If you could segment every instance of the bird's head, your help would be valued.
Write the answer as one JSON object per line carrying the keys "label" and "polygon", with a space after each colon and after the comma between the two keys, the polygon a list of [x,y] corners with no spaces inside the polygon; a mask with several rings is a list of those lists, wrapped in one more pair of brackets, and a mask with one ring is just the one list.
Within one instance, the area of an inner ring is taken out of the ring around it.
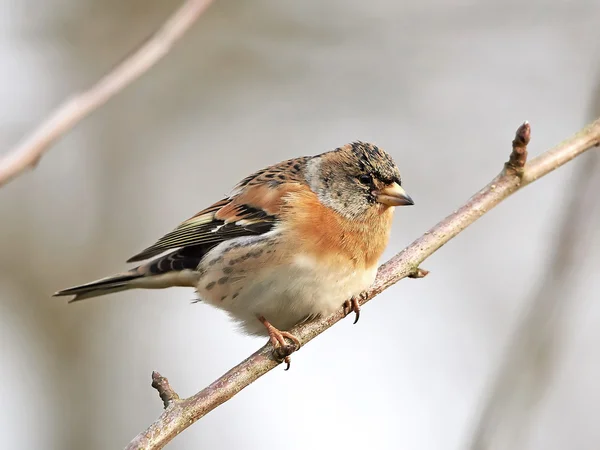
{"label": "bird's head", "polygon": [[369,211],[385,211],[396,206],[414,205],[413,201],[401,185],[401,180],[399,170],[389,154],[373,144],[361,142],[354,142],[329,152],[318,155],[308,161],[305,174],[310,188],[316,193],[323,204],[333,209],[347,218],[358,219]]}

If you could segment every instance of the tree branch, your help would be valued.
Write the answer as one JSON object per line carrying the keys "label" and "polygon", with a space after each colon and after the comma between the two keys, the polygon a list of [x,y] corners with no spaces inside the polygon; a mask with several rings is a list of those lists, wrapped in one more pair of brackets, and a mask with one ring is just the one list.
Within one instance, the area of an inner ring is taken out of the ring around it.
{"label": "tree branch", "polygon": [[101,106],[148,70],[170,51],[174,45],[194,23],[214,0],[187,0],[165,23],[138,48],[89,89],[66,100],[43,122],[28,136],[5,156],[0,161],[0,187],[13,179],[29,168],[34,168],[50,145],[92,112]]}
{"label": "tree branch", "polygon": [[[530,128],[526,122],[517,131],[511,155],[503,171],[459,209],[440,222],[403,250],[381,266],[374,284],[360,301],[362,305],[404,277],[422,277],[426,273],[418,267],[424,260],[484,214],[513,193],[564,164],[594,146],[600,145],[600,118],[572,137],[526,164],[526,147],[529,140]],[[272,355],[274,348],[267,344],[206,388],[187,399],[173,400],[158,419],[130,443],[125,449],[160,449],[193,423],[232,397],[244,388],[279,364]],[[342,309],[328,317],[296,327],[293,332],[304,344],[316,337],[344,317],[344,313]]]}
{"label": "tree branch", "polygon": [[180,399],[179,395],[172,389],[167,378],[162,376],[161,374],[156,371],[152,372],[152,382],[151,386],[157,390],[162,401],[165,409],[172,403]]}
{"label": "tree branch", "polygon": [[600,187],[600,151],[581,159],[570,184],[569,200],[561,214],[562,219],[558,227],[558,236],[551,239],[551,244],[554,254],[546,273],[538,283],[538,289],[528,302],[523,316],[517,326],[490,386],[466,448],[472,450],[512,449],[527,448],[527,435],[541,398],[550,386],[560,361],[561,341],[564,341],[564,332],[571,317],[569,313],[580,299],[573,295],[573,273],[585,260],[592,237],[592,230],[598,229],[590,221]]}

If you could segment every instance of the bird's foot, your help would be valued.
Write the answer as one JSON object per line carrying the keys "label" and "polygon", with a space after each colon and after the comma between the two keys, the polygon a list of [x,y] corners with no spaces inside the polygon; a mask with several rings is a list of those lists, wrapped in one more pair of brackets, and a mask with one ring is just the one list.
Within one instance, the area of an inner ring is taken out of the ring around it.
{"label": "bird's foot", "polygon": [[[290,367],[291,360],[290,355],[301,347],[301,342],[296,336],[286,331],[280,331],[268,322],[263,316],[259,316],[258,318],[265,327],[269,335],[270,341],[274,348],[274,355],[278,361],[282,361],[286,363],[286,369],[287,371]],[[292,342],[292,345],[286,342],[286,338]]]}
{"label": "bird's foot", "polygon": [[357,323],[360,317],[360,313],[361,309],[359,298],[367,298],[363,292],[359,297],[353,297],[349,300],[345,301],[343,306],[344,308],[344,312],[346,316],[353,312],[355,313],[355,319],[353,325]]}

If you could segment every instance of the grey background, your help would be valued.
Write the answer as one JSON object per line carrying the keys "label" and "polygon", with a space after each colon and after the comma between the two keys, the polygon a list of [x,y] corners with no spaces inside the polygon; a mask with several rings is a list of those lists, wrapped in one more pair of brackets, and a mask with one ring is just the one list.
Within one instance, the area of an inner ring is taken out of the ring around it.
{"label": "grey background", "polygon": [[[237,334],[223,313],[204,305],[190,305],[192,290],[131,292],[71,305],[50,296],[56,290],[123,270],[125,260],[185,219],[217,199],[251,171],[286,158],[321,152],[357,139],[376,142],[394,156],[417,206],[397,211],[388,258],[466,200],[502,168],[516,127],[526,118],[533,124],[532,154],[538,154],[572,134],[592,118],[600,71],[600,3],[593,1],[358,1],[222,0],[215,3],[177,47],[159,65],[87,119],[52,148],[38,167],[0,190],[0,388],[0,436],[6,449],[120,449],[161,413],[161,402],[149,384],[151,370],[162,371],[182,396],[195,393],[263,344],[262,340]],[[404,280],[367,305],[357,327],[345,320],[295,355],[291,371],[274,370],[181,435],[168,448],[355,449],[464,449],[507,344],[529,299],[543,282],[580,160],[525,189],[479,221],[423,264],[432,273],[425,280]],[[164,0],[0,0],[0,153],[6,151],[67,95],[91,84],[147,36],[171,13],[177,3]],[[572,303],[548,390],[538,400],[518,446],[529,449],[596,449],[600,446],[599,331],[600,256],[598,230],[600,211],[589,208],[582,257],[569,280],[568,293]]]}

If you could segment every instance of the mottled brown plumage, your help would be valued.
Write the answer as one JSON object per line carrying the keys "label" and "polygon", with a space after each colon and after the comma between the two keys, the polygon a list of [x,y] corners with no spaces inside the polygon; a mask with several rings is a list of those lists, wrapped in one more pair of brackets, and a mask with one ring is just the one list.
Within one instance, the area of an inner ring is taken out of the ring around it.
{"label": "mottled brown plumage", "polygon": [[[134,288],[162,288],[172,286],[194,286],[201,300],[228,312],[248,333],[269,335],[274,345],[281,347],[290,333],[280,333],[301,322],[328,314],[369,287],[375,276],[378,262],[389,240],[394,207],[413,203],[401,186],[400,173],[389,155],[373,144],[355,142],[323,154],[287,160],[256,172],[240,182],[229,197],[221,200],[188,219],[142,252],[130,258],[129,262],[151,260],[127,272],[58,292],[54,295],[75,295],[73,301]],[[357,302],[350,301],[346,304],[358,314]]]}

